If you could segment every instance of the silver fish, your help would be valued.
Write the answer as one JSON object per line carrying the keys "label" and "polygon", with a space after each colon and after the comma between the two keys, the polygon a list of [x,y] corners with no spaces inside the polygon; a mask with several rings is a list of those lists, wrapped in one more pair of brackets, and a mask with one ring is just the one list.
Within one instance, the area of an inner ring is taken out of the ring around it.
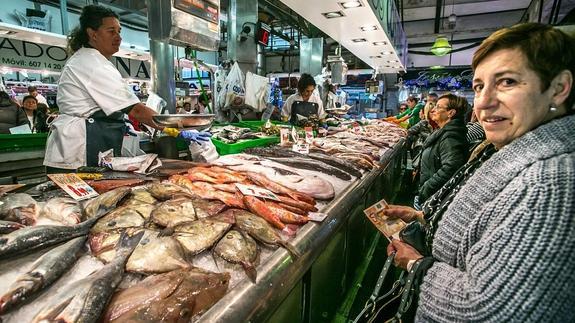
{"label": "silver fish", "polygon": [[158,204],[151,214],[151,218],[153,222],[162,226],[171,228],[181,223],[194,221],[198,218],[193,201],[191,199],[183,198],[175,198]]}
{"label": "silver fish", "polygon": [[0,234],[6,234],[25,227],[25,226],[19,223],[10,221],[4,221],[0,220]]}
{"label": "silver fish", "polygon": [[10,287],[9,291],[0,297],[0,315],[5,313],[16,307],[20,306],[27,301],[30,296],[46,288],[62,276],[76,261],[81,253],[82,248],[85,244],[86,236],[82,236],[73,239],[64,244],[53,249],[35,261],[30,270],[18,278]]}
{"label": "silver fish", "polygon": [[120,282],[124,273],[125,264],[134,249],[138,244],[144,232],[140,232],[131,237],[124,233],[121,238],[116,255],[113,261],[106,265],[98,271],[85,278],[73,283],[62,290],[56,295],[52,297],[50,302],[34,317],[33,322],[53,321],[58,322],[95,322],[98,320]]}
{"label": "silver fish", "polygon": [[163,201],[182,196],[188,197],[192,197],[192,194],[186,189],[180,186],[172,184],[166,183],[153,183],[148,186],[147,191],[155,198]]}
{"label": "silver fish", "polygon": [[231,230],[222,238],[214,248],[214,253],[229,262],[241,265],[249,278],[254,282],[256,281],[257,273],[254,264],[257,258],[258,254],[257,244],[249,235],[245,235],[240,232],[235,230]]}
{"label": "silver fish", "polygon": [[27,227],[21,229],[0,237],[0,260],[20,255],[65,241],[69,240],[75,237],[86,235],[99,217],[106,213],[103,210],[93,218],[79,224],[73,226],[43,225]]}

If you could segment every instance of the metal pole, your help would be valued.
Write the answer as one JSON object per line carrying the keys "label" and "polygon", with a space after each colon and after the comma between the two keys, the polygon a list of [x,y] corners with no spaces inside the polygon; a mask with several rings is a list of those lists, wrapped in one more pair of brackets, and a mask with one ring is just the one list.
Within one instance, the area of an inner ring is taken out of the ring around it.
{"label": "metal pole", "polygon": [[60,10],[62,29],[62,34],[67,35],[68,35],[69,31],[68,17],[67,6],[67,0],[60,0]]}

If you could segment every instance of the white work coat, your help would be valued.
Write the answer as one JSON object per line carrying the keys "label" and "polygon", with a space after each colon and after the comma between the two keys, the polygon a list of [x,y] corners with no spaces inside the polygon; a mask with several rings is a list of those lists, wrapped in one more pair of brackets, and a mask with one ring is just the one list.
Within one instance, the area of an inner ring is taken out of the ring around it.
{"label": "white work coat", "polygon": [[114,65],[96,49],[90,48],[81,48],[69,59],[63,69],[58,83],[57,102],[59,109],[59,115],[51,125],[50,132],[47,143],[44,165],[57,168],[74,169],[86,165],[86,119],[96,111],[101,110],[107,115],[116,112],[140,102]]}
{"label": "white work coat", "polygon": [[[299,93],[295,93],[287,98],[282,108],[281,115],[284,120],[287,118],[288,121],[291,117],[291,107],[295,101],[303,101],[302,97]],[[323,104],[321,98],[314,92],[309,98],[308,102],[317,103],[319,107],[317,113],[318,117],[322,118],[325,114]]]}

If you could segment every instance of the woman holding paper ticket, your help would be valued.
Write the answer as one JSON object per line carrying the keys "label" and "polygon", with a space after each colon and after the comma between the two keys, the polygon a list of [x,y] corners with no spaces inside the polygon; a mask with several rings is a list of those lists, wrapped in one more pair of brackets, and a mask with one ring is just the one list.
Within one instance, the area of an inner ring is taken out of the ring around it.
{"label": "woman holding paper ticket", "polygon": [[[159,130],[164,129],[155,124],[152,119],[156,112],[142,103],[128,86],[117,69],[109,60],[119,49],[122,39],[120,35],[121,28],[118,15],[110,9],[96,5],[84,6],[81,14],[79,26],[73,30],[68,39],[68,47],[73,54],[68,60],[62,71],[58,86],[57,104],[61,115],[52,123],[48,139],[44,164],[48,167],[47,172],[74,169],[83,166],[98,166],[98,153],[114,148],[114,154],[120,154],[124,133],[126,132],[125,113],[141,122]],[[209,133],[199,133],[193,129],[179,132],[172,132],[187,140],[208,140]]]}
{"label": "woman holding paper ticket", "polygon": [[490,143],[484,143],[482,153],[462,167],[451,180],[424,204],[423,213],[406,207],[389,206],[385,215],[409,221],[418,220],[428,225],[427,245],[432,251],[426,255],[412,247],[417,245],[405,230],[401,240],[393,240],[388,247],[388,255],[395,253],[395,264],[414,273],[421,282],[415,321],[484,322],[569,322],[574,320],[575,296],[575,186],[575,117],[574,112],[575,39],[556,28],[544,24],[527,23],[500,30],[485,39],[473,56],[475,111]]}

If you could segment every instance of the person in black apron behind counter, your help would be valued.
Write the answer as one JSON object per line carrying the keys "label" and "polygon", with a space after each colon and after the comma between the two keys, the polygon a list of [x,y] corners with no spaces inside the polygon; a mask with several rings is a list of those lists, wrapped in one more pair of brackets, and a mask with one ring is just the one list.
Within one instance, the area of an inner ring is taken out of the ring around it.
{"label": "person in black apron behind counter", "polygon": [[316,87],[316,83],[311,75],[303,72],[298,82],[298,93],[296,93],[287,98],[281,112],[283,122],[284,121],[290,121],[292,124],[296,122],[298,114],[304,117],[308,117],[315,114],[320,118],[324,117],[323,103],[319,95],[313,93]]}
{"label": "person in black apron behind counter", "polygon": [[[58,85],[57,102],[60,114],[51,125],[51,133],[48,138],[44,163],[47,167],[47,172],[60,172],[84,166],[98,166],[98,153],[113,148],[116,155],[120,154],[123,138],[126,128],[124,118],[127,113],[136,120],[159,130],[168,130],[155,124],[152,119],[156,112],[139,101],[114,65],[109,60],[119,49],[122,39],[120,35],[121,28],[117,14],[111,10],[97,5],[90,5],[83,8],[80,18],[80,25],[68,36],[68,47],[73,54],[68,60],[62,71]],[[187,130],[182,132],[168,131],[173,135],[178,135],[187,140],[208,140],[209,133]]]}

